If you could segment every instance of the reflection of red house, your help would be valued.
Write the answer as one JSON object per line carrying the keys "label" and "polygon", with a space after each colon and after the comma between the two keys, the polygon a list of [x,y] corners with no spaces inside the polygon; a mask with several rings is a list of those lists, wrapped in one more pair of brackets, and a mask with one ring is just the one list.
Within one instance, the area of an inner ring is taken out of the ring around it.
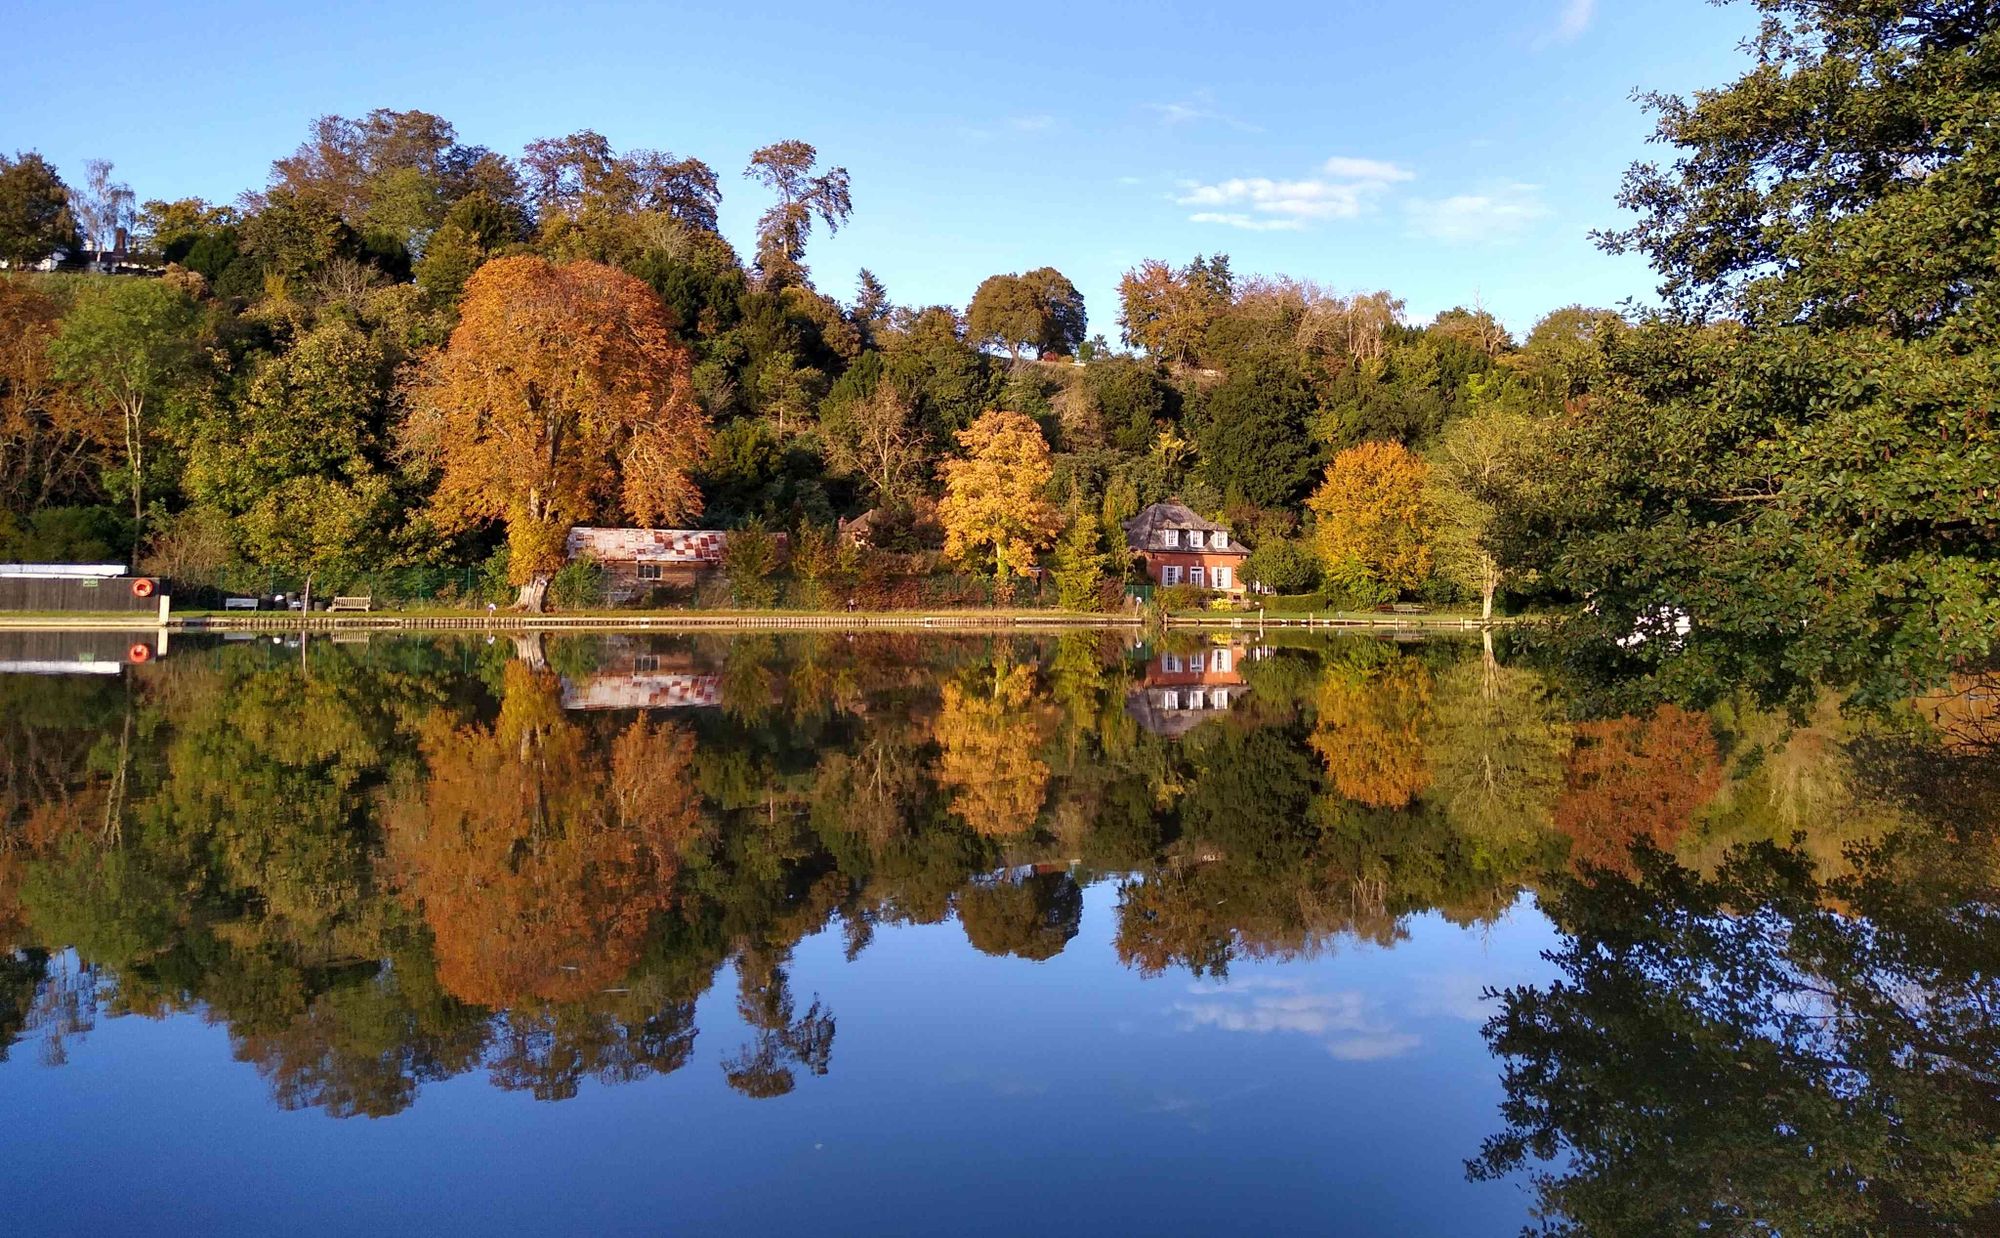
{"label": "reflection of red house", "polygon": [[1254,654],[1250,647],[1240,644],[1215,644],[1175,653],[1159,653],[1148,663],[1140,684],[1127,695],[1127,710],[1146,730],[1168,737],[1178,737],[1206,719],[1235,707],[1249,691],[1242,671],[1245,660]]}
{"label": "reflection of red house", "polygon": [[1240,569],[1249,552],[1222,525],[1203,519],[1176,500],[1151,505],[1123,524],[1130,551],[1143,557],[1148,577],[1158,585],[1187,585],[1238,596],[1245,592]]}

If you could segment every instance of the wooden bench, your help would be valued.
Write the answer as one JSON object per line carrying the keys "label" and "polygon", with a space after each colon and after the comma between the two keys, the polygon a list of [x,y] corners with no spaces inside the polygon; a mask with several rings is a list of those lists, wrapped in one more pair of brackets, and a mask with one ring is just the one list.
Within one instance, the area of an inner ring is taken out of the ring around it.
{"label": "wooden bench", "polygon": [[1397,603],[1392,605],[1391,611],[1396,614],[1405,614],[1412,615],[1429,613],[1431,609],[1428,605],[1413,603]]}
{"label": "wooden bench", "polygon": [[260,608],[261,599],[254,597],[226,597],[224,603],[224,610],[256,610]]}
{"label": "wooden bench", "polygon": [[372,596],[364,595],[360,596],[335,596],[328,607],[329,611],[357,611],[366,612],[372,610]]}

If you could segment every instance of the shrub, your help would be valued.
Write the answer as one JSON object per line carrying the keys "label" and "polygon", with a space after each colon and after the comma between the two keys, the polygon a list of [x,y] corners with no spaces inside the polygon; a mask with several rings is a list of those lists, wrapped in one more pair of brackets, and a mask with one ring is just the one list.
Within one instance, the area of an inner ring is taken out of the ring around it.
{"label": "shrub", "polygon": [[565,563],[554,575],[549,585],[548,598],[551,605],[562,610],[577,610],[603,606],[605,602],[605,574],[603,568],[594,558],[582,556]]}

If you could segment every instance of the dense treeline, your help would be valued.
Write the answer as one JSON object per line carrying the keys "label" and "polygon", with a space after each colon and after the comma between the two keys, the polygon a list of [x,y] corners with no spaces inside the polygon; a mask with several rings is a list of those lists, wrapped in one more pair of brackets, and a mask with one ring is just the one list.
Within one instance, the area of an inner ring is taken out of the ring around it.
{"label": "dense treeline", "polygon": [[[1073,556],[1111,555],[1119,520],[1170,494],[1229,520],[1260,550],[1259,579],[1296,594],[1320,583],[1305,499],[1341,450],[1369,441],[1429,450],[1453,422],[1520,382],[1563,386],[1555,335],[1595,320],[1566,314],[1519,350],[1490,314],[1461,310],[1412,328],[1389,293],[1343,300],[1302,281],[1235,277],[1224,255],[1135,269],[1121,288],[1124,353],[1089,335],[1082,295],[1052,267],[992,276],[965,307],[898,305],[867,270],[846,305],[819,291],[805,262],[813,227],[837,228],[852,212],[847,174],[798,141],[759,150],[745,174],[773,198],[747,265],[715,230],[721,180],[707,164],[654,151],[618,152],[594,132],[531,143],[517,159],[463,144],[448,121],[420,112],[382,112],[320,119],[297,153],[274,162],[270,184],[231,205],[138,199],[97,162],[88,188],[70,188],[32,155],[0,171],[10,190],[70,204],[35,239],[8,239],[15,260],[78,241],[74,220],[90,217],[92,248],[121,226],[162,277],[19,276],[0,286],[0,310],[17,329],[1,382],[7,395],[6,557],[52,558],[131,553],[157,570],[196,574],[233,562],[336,577],[376,565],[484,562],[505,530],[516,584],[551,573],[568,523],[684,520],[795,531],[876,509],[875,541],[903,550],[963,545],[966,566],[1019,574],[1074,527]],[[965,436],[992,409],[1021,415],[1042,445],[1031,460],[994,452],[990,464],[1053,511],[1016,529],[938,520],[951,458],[979,454]],[[1459,588],[1447,573],[1421,570],[1390,580],[1335,548],[1340,581],[1358,595]]]}
{"label": "dense treeline", "polygon": [[162,278],[9,278],[0,287],[0,558],[133,555],[153,569],[197,576],[234,562],[334,579],[385,564],[477,564],[539,605],[570,523],[671,519],[794,531],[816,582],[869,571],[828,551],[832,523],[868,510],[877,548],[938,551],[1003,583],[1048,560],[1067,604],[1089,604],[1124,573],[1117,521],[1170,494],[1227,523],[1255,550],[1243,578],[1323,607],[1410,597],[1540,605],[1564,616],[1564,653],[1656,694],[1702,702],[1739,683],[1802,705],[1821,683],[1860,684],[1879,703],[1989,657],[2000,620],[2000,455],[1993,235],[2000,227],[1992,117],[2000,108],[2000,39],[1991,5],[1965,0],[1830,6],[1805,0],[1751,0],[1765,16],[1751,72],[1695,99],[1652,98],[1674,164],[1634,168],[1621,199],[1638,222],[1603,243],[1649,256],[1665,281],[1659,311],[1556,310],[1519,340],[1477,307],[1412,326],[1390,292],[1340,296],[1304,280],[1240,276],[1224,254],[1139,264],[1121,281],[1114,351],[1063,274],[1045,266],[985,279],[966,307],[903,306],[865,269],[846,304],[817,288],[806,258],[815,228],[837,229],[853,212],[848,175],[796,140],[758,150],[745,173],[769,202],[748,264],[714,231],[722,178],[700,159],[614,147],[591,131],[530,143],[517,159],[461,142],[450,123],[419,111],[322,118],[264,186],[232,205],[136,199],[99,161],[75,189],[32,153],[0,165],[0,256],[19,262],[132,225]]}

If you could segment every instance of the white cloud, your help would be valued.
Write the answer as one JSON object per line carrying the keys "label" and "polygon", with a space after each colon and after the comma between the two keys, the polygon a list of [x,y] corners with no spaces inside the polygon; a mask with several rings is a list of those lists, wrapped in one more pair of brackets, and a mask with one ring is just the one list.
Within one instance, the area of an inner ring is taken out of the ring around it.
{"label": "white cloud", "polygon": [[1308,992],[1298,982],[1272,979],[1229,984],[1215,989],[1196,989],[1196,999],[1174,1004],[1187,1029],[1204,1028],[1252,1034],[1288,1033],[1306,1036],[1319,1041],[1328,1054],[1345,1061],[1374,1061],[1405,1054],[1421,1044],[1419,1036],[1396,1029],[1380,1012],[1372,998],[1356,991]]}
{"label": "white cloud", "polygon": [[1029,133],[1044,132],[1056,126],[1056,118],[1047,114],[1035,114],[1009,118],[1007,125],[1016,132]]}
{"label": "white cloud", "polygon": [[1173,127],[1202,123],[1220,124],[1244,132],[1254,133],[1263,132],[1262,127],[1248,122],[1222,111],[1217,107],[1212,93],[1206,90],[1199,90],[1186,98],[1168,103],[1150,103],[1142,105],[1144,109],[1154,114],[1162,125]]}
{"label": "white cloud", "polygon": [[1300,230],[1309,222],[1355,218],[1369,209],[1393,184],[1413,179],[1415,174],[1391,162],[1335,155],[1322,165],[1320,176],[1286,180],[1263,177],[1238,177],[1212,183],[1184,182],[1175,203],[1202,209],[1190,216],[1191,222],[1219,224],[1256,231]]}
{"label": "white cloud", "polygon": [[1557,25],[1547,38],[1548,42],[1565,44],[1574,42],[1586,32],[1594,19],[1596,10],[1596,0],[1565,0]]}
{"label": "white cloud", "polygon": [[1494,186],[1482,192],[1461,194],[1439,199],[1409,198],[1403,205],[1411,232],[1420,237],[1449,244],[1512,241],[1552,212],[1542,199],[1540,186],[1526,183],[1510,183]]}
{"label": "white cloud", "polygon": [[1189,216],[1189,222],[1222,225],[1250,231],[1295,231],[1303,228],[1303,223],[1296,219],[1261,219],[1237,212],[1198,212]]}

